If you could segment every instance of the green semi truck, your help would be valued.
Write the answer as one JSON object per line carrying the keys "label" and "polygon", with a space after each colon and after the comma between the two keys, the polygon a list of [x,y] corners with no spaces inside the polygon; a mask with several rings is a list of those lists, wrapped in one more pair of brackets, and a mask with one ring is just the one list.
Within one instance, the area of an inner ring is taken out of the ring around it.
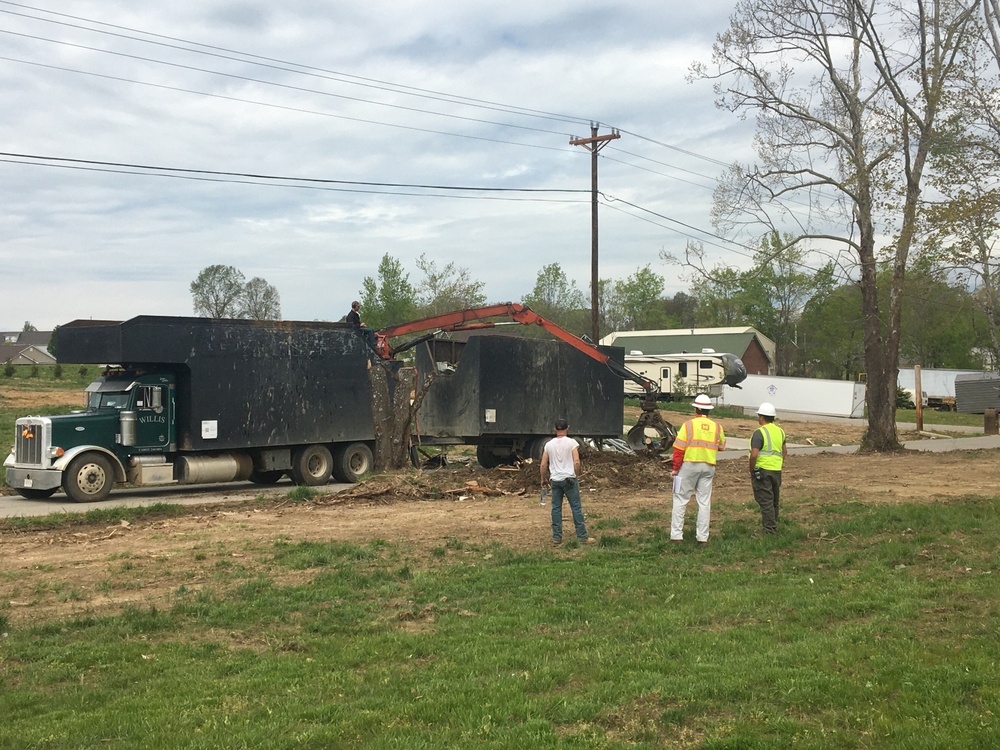
{"label": "green semi truck", "polygon": [[62,489],[74,502],[105,500],[116,482],[141,486],[247,480],[269,485],[287,474],[299,485],[319,485],[331,481],[354,482],[372,468],[374,440],[370,385],[367,372],[372,352],[355,329],[340,323],[229,320],[151,316],[140,316],[124,322],[74,321],[56,330],[56,350],[61,361],[107,365],[105,372],[86,388],[86,408],[66,415],[22,417],[16,421],[14,449],[5,461],[7,484],[26,498],[42,499]]}

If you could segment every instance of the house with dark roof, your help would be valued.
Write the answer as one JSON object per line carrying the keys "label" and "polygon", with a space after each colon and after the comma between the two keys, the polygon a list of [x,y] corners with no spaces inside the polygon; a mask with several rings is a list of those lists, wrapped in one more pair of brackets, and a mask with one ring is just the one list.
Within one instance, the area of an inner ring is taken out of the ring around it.
{"label": "house with dark roof", "polygon": [[602,338],[600,344],[624,347],[626,354],[640,352],[647,355],[662,354],[699,353],[706,349],[719,353],[733,353],[743,361],[748,374],[766,375],[773,374],[776,349],[776,343],[752,327],[725,327],[721,328],[699,328],[614,332]]}
{"label": "house with dark roof", "polygon": [[48,351],[47,347],[52,335],[52,331],[22,331],[18,332],[3,332],[0,344],[0,363],[16,365],[51,365],[56,364],[56,359]]}

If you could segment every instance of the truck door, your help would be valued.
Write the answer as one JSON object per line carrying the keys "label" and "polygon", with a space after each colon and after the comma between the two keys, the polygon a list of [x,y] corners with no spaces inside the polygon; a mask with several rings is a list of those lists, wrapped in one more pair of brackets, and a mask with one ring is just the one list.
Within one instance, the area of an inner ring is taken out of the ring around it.
{"label": "truck door", "polygon": [[136,429],[136,448],[149,449],[165,449],[170,445],[172,434],[172,418],[167,386],[157,384],[142,384],[137,387],[135,397]]}

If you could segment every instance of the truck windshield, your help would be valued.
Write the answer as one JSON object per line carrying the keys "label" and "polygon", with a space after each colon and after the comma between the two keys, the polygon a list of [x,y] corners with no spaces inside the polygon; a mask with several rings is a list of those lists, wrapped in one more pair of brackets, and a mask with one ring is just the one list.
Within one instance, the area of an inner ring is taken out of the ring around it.
{"label": "truck windshield", "polygon": [[116,409],[120,410],[126,408],[129,403],[129,393],[125,392],[93,392],[89,394],[89,400],[88,407],[91,409]]}

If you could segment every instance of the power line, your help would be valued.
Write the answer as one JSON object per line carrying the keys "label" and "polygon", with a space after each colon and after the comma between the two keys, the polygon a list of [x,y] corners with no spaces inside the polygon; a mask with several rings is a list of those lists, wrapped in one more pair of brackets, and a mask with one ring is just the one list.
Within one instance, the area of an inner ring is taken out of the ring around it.
{"label": "power line", "polygon": [[[566,194],[583,194],[591,191],[582,189],[486,187],[343,180],[316,178],[307,178],[213,170],[183,168],[81,159],[6,152],[0,152],[0,161],[27,165],[61,167],[124,174],[171,177],[243,184],[271,184],[281,187],[313,187],[317,189],[336,189],[331,186],[344,186],[393,188],[431,191],[489,193]],[[344,190],[346,192],[384,192],[378,191]],[[407,195],[419,195],[419,193],[407,193]]]}
{"label": "power line", "polygon": [[[649,143],[728,168],[729,163],[663,142],[598,120],[523,107],[364,77],[208,44],[44,9],[25,4],[0,0],[0,4],[46,14],[104,28],[96,28],[0,9],[1,13],[135,41],[228,60],[248,63],[303,75],[308,75],[353,85],[523,116],[554,120],[574,124],[595,124],[617,130]],[[548,133],[552,131],[507,123],[481,122]],[[446,117],[477,121],[476,119],[452,114],[426,112]],[[405,107],[357,98],[357,100],[381,106]],[[438,131],[429,131],[444,135],[457,135]],[[67,68],[67,72],[80,72]],[[225,75],[215,71],[203,71]],[[149,39],[134,36],[138,34]]]}
{"label": "power line", "polygon": [[[156,39],[162,39],[191,46],[185,47],[58,21],[0,9],[2,13],[136,41],[224,59],[246,62],[296,73],[315,76],[348,84],[361,86],[453,103],[540,118],[583,124],[590,122],[590,118],[583,118],[499,103],[373,79],[221,47],[154,33],[11,2],[0,0],[0,4],[26,9],[118,30],[127,31]],[[280,66],[295,66],[293,69]]]}
{"label": "power line", "polygon": [[461,138],[501,144],[556,151],[569,151],[561,147],[510,141],[467,134],[456,133],[367,119],[296,107],[201,91],[106,74],[85,71],[44,63],[5,56],[0,56],[0,60],[4,60],[37,67],[75,73],[103,79],[131,83],[158,89],[199,95],[224,100],[305,114],[309,114],[367,124],[371,124],[417,132]]}
{"label": "power line", "polygon": [[[172,49],[255,65],[276,70],[457,104],[496,110],[508,113],[578,123],[584,119],[412,87],[312,67],[277,59],[130,28],[0,0],[0,4],[103,27],[94,28],[1,9],[6,14]],[[20,37],[187,70],[296,91],[425,114],[503,127],[511,127],[549,134],[560,134],[555,131],[375,101],[194,66],[27,34],[0,30]],[[562,151],[566,149],[456,133],[349,116],[219,94],[25,60],[0,57],[9,61],[133,84],[273,108],[413,131],[511,145]],[[629,131],[622,131],[644,141],[723,166],[729,164]],[[602,155],[626,166],[703,188],[708,186]],[[715,178],[626,151],[621,152],[631,156],[715,182]],[[239,177],[242,181],[271,179],[266,177],[204,171],[204,175]],[[390,187],[393,183],[384,184],[356,182],[348,184]],[[415,186],[403,185],[407,189],[434,189],[434,186]],[[694,231],[714,237],[713,233],[687,225]],[[115,168],[120,171],[132,165],[122,164]],[[141,34],[154,39],[139,38],[133,34]],[[634,204],[630,204],[638,210],[647,211]],[[673,220],[658,214],[667,222]]]}
{"label": "power line", "polygon": [[[166,66],[193,72],[205,73],[231,79],[299,92],[373,105],[415,113],[438,116],[483,124],[507,127],[553,135],[569,136],[571,134],[544,129],[433,111],[339,94],[231,73],[110,50],[23,33],[0,29],[0,33],[21,37],[98,53]],[[81,73],[90,74],[86,71],[73,71]]]}

